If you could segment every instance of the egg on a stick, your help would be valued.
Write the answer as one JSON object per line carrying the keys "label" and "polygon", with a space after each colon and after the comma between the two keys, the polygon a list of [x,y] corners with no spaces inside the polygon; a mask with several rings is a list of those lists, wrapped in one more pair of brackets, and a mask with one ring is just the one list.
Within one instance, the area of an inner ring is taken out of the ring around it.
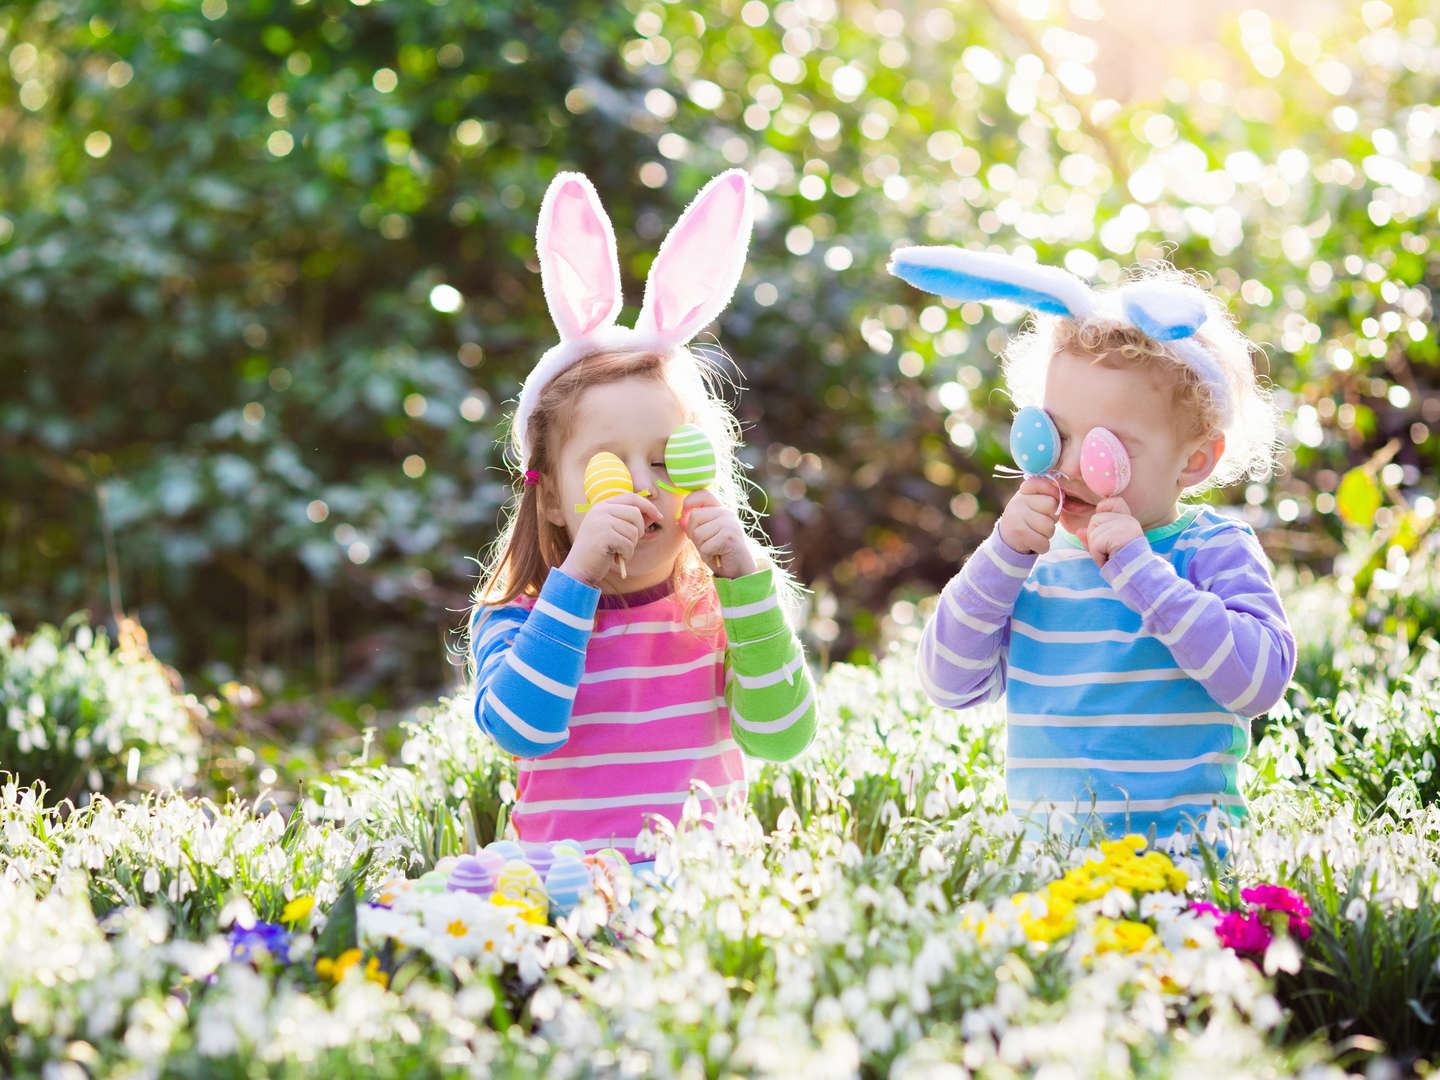
{"label": "egg on a stick", "polygon": [[[584,472],[583,483],[587,503],[576,506],[577,512],[586,512],[605,499],[621,494],[634,492],[633,480],[627,467],[617,455],[609,451],[599,451],[591,457]],[[622,556],[616,556],[622,580],[627,577],[626,563]]]}

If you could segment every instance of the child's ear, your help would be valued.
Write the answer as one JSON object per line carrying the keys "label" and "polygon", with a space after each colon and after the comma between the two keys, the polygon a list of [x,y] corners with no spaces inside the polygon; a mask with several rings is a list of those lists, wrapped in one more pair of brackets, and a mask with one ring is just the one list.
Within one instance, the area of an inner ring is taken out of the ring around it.
{"label": "child's ear", "polygon": [[567,527],[564,515],[559,503],[556,485],[548,483],[543,483],[537,486],[537,495],[540,513],[547,521],[563,530]]}
{"label": "child's ear", "polygon": [[1185,461],[1178,479],[1181,489],[1189,488],[1201,483],[1210,476],[1223,456],[1226,440],[1223,432],[1213,432],[1202,439],[1192,450]]}

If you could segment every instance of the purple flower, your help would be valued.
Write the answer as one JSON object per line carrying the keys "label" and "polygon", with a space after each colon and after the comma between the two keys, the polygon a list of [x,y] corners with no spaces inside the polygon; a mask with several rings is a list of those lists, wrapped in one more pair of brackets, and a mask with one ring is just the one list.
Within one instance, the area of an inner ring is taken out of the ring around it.
{"label": "purple flower", "polygon": [[1278,885],[1257,885],[1242,890],[1241,895],[1242,900],[1255,904],[1268,911],[1277,911],[1303,919],[1312,914],[1311,909],[1305,899],[1292,889]]}
{"label": "purple flower", "polygon": [[1273,934],[1261,919],[1258,912],[1245,913],[1229,912],[1221,917],[1217,926],[1217,935],[1223,944],[1239,953],[1262,955],[1272,940]]}
{"label": "purple flower", "polygon": [[284,926],[276,923],[258,922],[248,929],[235,924],[227,936],[231,949],[230,957],[232,961],[258,962],[257,951],[262,949],[283,964],[288,963],[288,946],[291,936]]}
{"label": "purple flower", "polygon": [[1221,918],[1223,914],[1221,910],[1214,904],[1207,901],[1194,901],[1189,905],[1189,910],[1203,914],[1208,915],[1217,920]]}

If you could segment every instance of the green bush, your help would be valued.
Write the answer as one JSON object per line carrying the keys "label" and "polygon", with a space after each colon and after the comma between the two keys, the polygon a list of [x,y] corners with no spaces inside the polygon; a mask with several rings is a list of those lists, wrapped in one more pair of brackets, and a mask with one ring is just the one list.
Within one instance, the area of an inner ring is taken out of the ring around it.
{"label": "green bush", "polygon": [[1124,105],[1094,96],[1099,62],[1085,19],[1024,19],[988,5],[678,4],[388,0],[384,4],[168,3],[124,11],[103,0],[21,0],[0,8],[0,35],[13,77],[0,79],[0,317],[9,330],[0,343],[0,520],[7,536],[34,537],[0,559],[0,597],[21,623],[105,602],[102,505],[117,538],[119,580],[166,654],[188,671],[213,663],[217,680],[270,665],[355,689],[438,687],[437,632],[454,624],[508,488],[493,451],[502,406],[553,334],[534,274],[532,232],[544,184],[562,167],[588,171],[616,222],[631,318],[656,242],[705,177],[732,164],[749,168],[764,198],[746,276],[718,331],[751,386],[741,400],[754,479],[768,493],[769,526],[826,605],[815,636],[839,658],[877,639],[876,617],[906,585],[933,593],[988,529],[1010,486],[993,478],[1010,406],[997,389],[995,350],[1013,321],[918,294],[883,272],[890,248],[905,241],[1024,247],[1106,281],[1135,260],[1163,254],[1214,277],[1218,293],[1267,353],[1298,441],[1274,485],[1248,490],[1246,511],[1271,550],[1328,572],[1341,538],[1335,498],[1340,475],[1394,441],[1378,479],[1402,494],[1431,494],[1440,447],[1440,387],[1433,317],[1437,59],[1434,24],[1421,0],[1337,8],[1332,25],[1301,31],[1249,12],[1224,57],[1225,79],[1193,78],[1182,48],[1161,98]]}
{"label": "green bush", "polygon": [[0,614],[0,766],[26,783],[41,781],[55,799],[75,798],[82,793],[117,793],[138,787],[173,789],[194,781],[200,742],[195,723],[205,712],[194,696],[181,693],[177,676],[150,653],[142,630],[132,622],[122,622],[119,642],[113,647],[103,629],[97,631],[77,615],[61,626],[42,625],[28,636],[19,635],[7,615]]}

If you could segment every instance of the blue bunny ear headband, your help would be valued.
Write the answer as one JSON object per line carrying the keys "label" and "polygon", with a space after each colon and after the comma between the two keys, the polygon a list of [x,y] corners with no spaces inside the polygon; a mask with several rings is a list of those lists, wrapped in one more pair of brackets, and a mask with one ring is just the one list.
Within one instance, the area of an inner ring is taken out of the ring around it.
{"label": "blue bunny ear headband", "polygon": [[[888,266],[889,272],[918,288],[953,300],[982,302],[1007,301],[1042,313],[1083,320],[1103,313],[1110,307],[1110,297],[1097,293],[1078,277],[1059,267],[1042,265],[1006,254],[968,250],[955,246],[913,246],[896,249]],[[1222,416],[1222,425],[1228,425],[1236,404],[1221,364],[1195,336],[1209,314],[1204,294],[1195,287],[1168,282],[1136,282],[1115,291],[1120,317],[1152,338],[1164,343],[1210,387]]]}

